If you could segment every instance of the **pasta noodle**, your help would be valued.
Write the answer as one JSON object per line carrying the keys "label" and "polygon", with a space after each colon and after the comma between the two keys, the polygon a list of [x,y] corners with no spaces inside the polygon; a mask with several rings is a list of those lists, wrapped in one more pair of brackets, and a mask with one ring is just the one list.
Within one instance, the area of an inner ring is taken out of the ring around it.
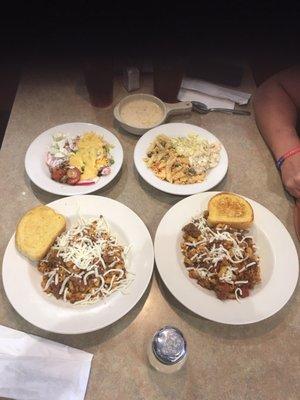
{"label": "pasta noodle", "polygon": [[[203,182],[209,169],[215,166],[219,162],[220,146],[215,143],[211,144],[205,140],[201,139],[198,135],[188,135],[187,137],[173,138],[162,134],[157,136],[148,148],[147,155],[144,159],[145,164],[151,169],[158,178],[174,184],[193,184]],[[185,140],[188,146],[193,142],[195,152],[190,156],[184,154],[184,151],[178,151],[178,141],[180,141],[180,146],[184,146]],[[199,149],[201,144],[201,152]]]}

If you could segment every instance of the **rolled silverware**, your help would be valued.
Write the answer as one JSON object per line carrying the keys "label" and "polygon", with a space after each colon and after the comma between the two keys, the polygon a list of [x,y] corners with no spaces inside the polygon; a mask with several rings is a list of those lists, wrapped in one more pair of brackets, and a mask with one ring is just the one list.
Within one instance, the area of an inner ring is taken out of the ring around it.
{"label": "rolled silverware", "polygon": [[203,103],[196,101],[192,101],[193,106],[193,110],[203,114],[206,114],[213,111],[226,113],[240,115],[251,115],[250,111],[234,109],[218,108],[209,108]]}

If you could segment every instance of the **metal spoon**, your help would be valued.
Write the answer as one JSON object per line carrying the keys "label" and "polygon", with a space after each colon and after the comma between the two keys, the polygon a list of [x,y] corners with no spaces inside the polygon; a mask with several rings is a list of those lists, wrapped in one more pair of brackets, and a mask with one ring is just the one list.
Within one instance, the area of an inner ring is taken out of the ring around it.
{"label": "metal spoon", "polygon": [[206,114],[212,111],[222,112],[227,113],[241,115],[251,115],[250,111],[233,109],[219,108],[209,108],[203,103],[196,101],[192,101],[193,106],[193,110],[203,114]]}

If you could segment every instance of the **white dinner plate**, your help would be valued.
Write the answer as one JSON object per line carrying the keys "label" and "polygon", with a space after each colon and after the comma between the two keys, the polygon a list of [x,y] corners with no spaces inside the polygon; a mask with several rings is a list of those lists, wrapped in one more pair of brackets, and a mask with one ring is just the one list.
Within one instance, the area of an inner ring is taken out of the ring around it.
{"label": "white dinner plate", "polygon": [[[67,123],[53,127],[40,134],[30,145],[26,153],[25,160],[25,168],[28,176],[37,186],[46,191],[54,194],[66,196],[85,194],[91,193],[104,187],[114,179],[120,170],[123,162],[123,149],[117,137],[104,128],[90,123],[74,122],[76,123]],[[47,153],[52,143],[52,137],[56,134],[62,133],[68,137],[75,137],[78,135],[82,136],[84,133],[92,131],[101,136],[110,144],[113,145],[111,152],[115,163],[111,166],[111,173],[106,176],[101,176],[99,180],[94,184],[85,186],[75,185],[74,186],[65,184],[52,180],[50,174],[49,169],[45,162]]]}
{"label": "white dinner plate", "polygon": [[295,246],[288,232],[281,222],[267,209],[255,201],[248,199],[254,211],[254,223],[250,231],[258,248],[257,252],[260,257],[261,276],[262,280],[250,293],[249,297],[242,299],[238,302],[234,300],[223,301],[218,299],[213,291],[203,288],[194,280],[189,278],[188,274],[183,262],[183,257],[180,251],[180,244],[182,237],[182,228],[195,216],[206,210],[209,199],[219,192],[207,192],[188,197],[174,205],[163,217],[158,227],[155,238],[155,260],[161,277],[172,294],[186,307],[195,313],[210,320],[221,323],[237,325],[254,323],[270,317],[281,309],[285,305],[292,295],[296,286],[298,277],[298,258]]}
{"label": "white dinner plate", "polygon": [[15,235],[13,235],[6,249],[3,261],[3,268],[2,272],[4,289],[11,304],[20,315],[35,326],[48,331],[65,334],[76,334],[90,332],[108,326],[119,319],[131,310],[145,292],[152,274],[154,261],[153,244],[149,233],[143,222],[134,212],[124,205],[114,200],[98,196],[87,195],[62,198],[47,205],[67,217],[68,222],[67,229],[80,215],[87,218],[103,215],[110,226],[112,233],[115,233],[121,244],[131,246],[128,256],[128,271],[132,272],[134,279],[124,294],[120,292],[114,292],[106,299],[90,305],[74,305],[58,300],[53,296],[48,296],[42,291],[41,284],[42,274],[36,269],[36,263],[31,262],[19,253],[15,245]]}
{"label": "white dinner plate", "polygon": [[143,135],[136,144],[134,154],[134,159],[135,165],[139,173],[145,181],[154,187],[160,190],[171,194],[180,195],[189,195],[209,190],[218,184],[224,177],[228,168],[228,158],[227,153],[223,145],[221,144],[220,160],[217,166],[208,171],[208,173],[204,181],[199,183],[183,185],[179,184],[172,184],[157,177],[150,168],[148,168],[143,160],[146,156],[147,150],[157,135],[162,134],[169,136],[186,136],[192,133],[198,134],[202,138],[207,140],[210,142],[220,142],[213,134],[202,128],[194,125],[183,123],[169,123],[161,125],[150,130]]}

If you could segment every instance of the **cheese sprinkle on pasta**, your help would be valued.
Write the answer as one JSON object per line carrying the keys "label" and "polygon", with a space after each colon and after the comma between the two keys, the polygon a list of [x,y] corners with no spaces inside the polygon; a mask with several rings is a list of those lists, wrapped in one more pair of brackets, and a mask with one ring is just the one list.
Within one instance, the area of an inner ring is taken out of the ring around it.
{"label": "cheese sprinkle on pasta", "polygon": [[143,160],[146,164],[155,174],[159,178],[175,184],[190,184],[203,182],[209,170],[217,165],[220,159],[221,144],[218,142],[211,143],[206,140],[201,138],[196,134],[191,134],[185,137],[171,137],[164,135],[158,135],[148,148],[147,155]]}
{"label": "cheese sprinkle on pasta", "polygon": [[77,224],[59,236],[44,259],[38,264],[38,270],[43,274],[42,285],[45,293],[54,295],[57,299],[61,299],[76,304],[84,304],[97,302],[100,299],[108,296],[115,291],[121,291],[127,287],[132,280],[128,271],[126,258],[129,248],[119,244],[115,236],[111,234],[108,226],[102,215],[98,218],[87,221],[81,218]]}

